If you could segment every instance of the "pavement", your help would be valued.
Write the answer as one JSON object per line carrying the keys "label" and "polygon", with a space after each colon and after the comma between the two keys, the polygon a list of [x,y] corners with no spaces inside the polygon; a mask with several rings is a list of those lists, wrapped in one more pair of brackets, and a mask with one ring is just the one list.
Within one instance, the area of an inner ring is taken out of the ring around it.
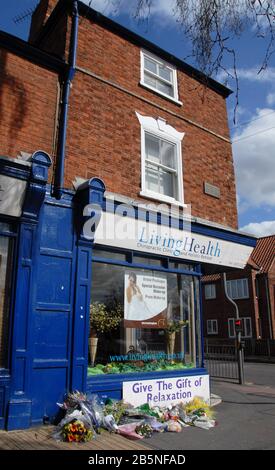
{"label": "pavement", "polygon": [[45,427],[24,431],[0,432],[0,449],[46,449],[51,450],[65,448],[69,450],[100,450],[128,450],[141,449],[145,452],[153,449],[166,450],[179,450],[183,451],[192,450],[275,450],[275,364],[251,363],[245,363],[245,385],[240,385],[233,381],[222,379],[211,379],[211,401],[214,408],[217,425],[213,428],[206,430],[191,426],[183,429],[181,433],[154,433],[153,438],[135,442],[119,436],[106,433],[96,440],[83,445],[61,444],[53,440],[50,430]]}
{"label": "pavement", "polygon": [[211,379],[211,393],[221,398],[221,403],[216,405],[214,409],[217,422],[217,426],[208,430],[191,427],[186,428],[180,433],[172,433],[156,434],[148,441],[143,440],[150,448],[166,450],[275,450],[275,364],[245,363],[245,385],[240,385],[227,379]]}

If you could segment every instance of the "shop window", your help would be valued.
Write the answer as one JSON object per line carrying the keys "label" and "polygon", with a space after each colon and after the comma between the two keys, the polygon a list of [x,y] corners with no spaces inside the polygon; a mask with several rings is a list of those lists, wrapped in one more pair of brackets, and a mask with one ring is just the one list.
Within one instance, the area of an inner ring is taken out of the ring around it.
{"label": "shop window", "polygon": [[190,270],[194,270],[194,266],[192,265],[186,264],[186,263],[170,261],[169,263],[169,267],[172,269],[181,270],[185,270],[189,271]]}
{"label": "shop window", "polygon": [[89,355],[88,375],[93,375],[107,373],[122,373],[185,369],[196,365],[196,338],[199,334],[199,316],[195,311],[198,305],[198,281],[196,277],[172,273],[132,267],[127,267],[104,263],[93,262],[93,276],[91,293]]}
{"label": "shop window", "polygon": [[215,319],[210,319],[212,320],[207,320],[207,334],[218,334],[218,321]]}
{"label": "shop window", "polygon": [[171,126],[167,124],[165,120],[161,118],[155,119],[151,117],[147,117],[136,113],[141,125],[142,186],[140,195],[165,202],[181,205],[183,205],[183,186],[182,163],[181,144],[184,134],[179,132]]}
{"label": "shop window", "polygon": [[162,266],[163,264],[163,260],[159,258],[154,258],[144,257],[136,255],[134,257],[134,263],[147,265]]}
{"label": "shop window", "polygon": [[208,300],[212,299],[216,299],[216,285],[214,284],[206,284],[205,287],[205,299]]}
{"label": "shop window", "polygon": [[154,91],[163,96],[177,102],[179,104],[183,104],[178,100],[177,72],[175,67],[163,60],[150,53],[145,51],[141,51],[141,84],[147,88]]}
{"label": "shop window", "polygon": [[93,257],[101,258],[106,259],[112,259],[120,261],[126,261],[126,257],[125,253],[109,251],[108,250],[94,249],[93,252]]}
{"label": "shop window", "polygon": [[[4,368],[7,367],[7,357],[9,333],[9,312],[10,302],[11,284],[11,280],[13,241],[11,238],[4,236],[0,236],[0,368]],[[0,231],[9,231],[9,226],[1,224]]]}
{"label": "shop window", "polygon": [[[241,337],[245,338],[249,338],[252,337],[252,331],[251,318],[249,317],[243,317],[239,320],[241,320],[242,331],[241,332]],[[234,338],[236,337],[235,326],[235,318],[229,318],[228,321],[229,338]]]}
{"label": "shop window", "polygon": [[240,279],[232,280],[227,281],[227,288],[229,296],[233,299],[242,299],[249,298],[248,281],[245,277],[244,279]]}

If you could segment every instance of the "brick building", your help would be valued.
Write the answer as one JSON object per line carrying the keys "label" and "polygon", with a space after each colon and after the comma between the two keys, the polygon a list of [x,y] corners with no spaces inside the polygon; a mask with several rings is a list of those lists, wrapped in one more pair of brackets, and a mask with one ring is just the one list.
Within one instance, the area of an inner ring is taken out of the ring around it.
{"label": "brick building", "polygon": [[[257,244],[250,256],[247,265],[244,270],[238,270],[230,272],[227,276],[227,280],[228,292],[230,296],[237,304],[242,322],[242,335],[244,338],[265,339],[274,339],[275,335],[275,261],[275,236],[268,236],[257,239]],[[202,280],[204,286],[203,301],[204,323],[204,336],[208,338],[235,338],[235,334],[234,319],[236,315],[235,308],[226,298],[224,290],[224,280],[221,274],[205,275]]]}
{"label": "brick building", "polygon": [[[209,394],[208,377],[203,362],[201,326],[201,276],[244,267],[255,243],[253,238],[238,232],[234,173],[225,102],[230,90],[158,47],[77,1],[65,0],[41,0],[33,15],[29,43],[0,32],[1,63],[0,100],[2,115],[0,127],[0,174],[1,309],[0,425],[9,429],[24,427],[53,417],[57,411],[56,404],[68,390],[76,389],[108,396],[131,399],[131,383],[136,380],[150,379],[154,387],[158,378],[173,380],[183,376],[201,376],[205,395]],[[105,318],[104,328],[98,329],[96,341],[92,341],[98,312]],[[177,325],[172,348],[168,333],[170,324]]]}

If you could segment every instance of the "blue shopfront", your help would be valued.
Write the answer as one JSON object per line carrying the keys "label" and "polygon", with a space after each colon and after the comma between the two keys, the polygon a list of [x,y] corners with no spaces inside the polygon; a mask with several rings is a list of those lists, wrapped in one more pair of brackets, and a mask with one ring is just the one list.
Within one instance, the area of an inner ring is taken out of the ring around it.
{"label": "blue shopfront", "polygon": [[[187,399],[194,393],[191,380],[207,394],[207,373],[203,361],[203,342],[201,328],[201,294],[200,279],[205,265],[221,270],[237,262],[244,263],[255,244],[255,240],[239,233],[192,221],[190,234],[186,233],[182,220],[177,227],[173,217],[133,207],[131,214],[117,201],[112,202],[117,212],[115,216],[111,213],[103,182],[95,178],[84,183],[75,191],[64,191],[61,199],[55,199],[46,183],[50,159],[44,152],[36,152],[28,162],[1,158],[1,188],[4,195],[0,202],[1,302],[0,427],[10,429],[24,428],[54,418],[58,410],[57,404],[69,390],[80,390],[90,393],[97,393],[103,398],[111,397],[128,399],[134,403],[145,399],[152,405],[165,400]],[[116,217],[120,222],[139,220],[137,239],[125,236],[109,237],[111,217]],[[162,226],[166,233],[156,237],[156,226]],[[104,224],[107,231],[100,232]],[[221,254],[224,249],[226,253],[224,259]],[[178,256],[184,251],[186,257]],[[10,195],[10,206],[6,204]]]}

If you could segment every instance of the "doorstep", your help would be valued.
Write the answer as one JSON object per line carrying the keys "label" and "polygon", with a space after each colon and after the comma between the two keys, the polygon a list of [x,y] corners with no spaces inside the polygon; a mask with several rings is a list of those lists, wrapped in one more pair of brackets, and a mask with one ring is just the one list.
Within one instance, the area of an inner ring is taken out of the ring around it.
{"label": "doorstep", "polygon": [[34,427],[27,430],[5,431],[0,431],[0,450],[82,450],[98,451],[109,450],[131,450],[135,451],[138,450],[149,451],[150,449],[146,441],[146,446],[140,441],[134,441],[123,437],[117,434],[111,433],[104,431],[94,439],[86,443],[69,443],[56,441],[52,436],[55,429],[54,426],[47,425],[47,426]]}

